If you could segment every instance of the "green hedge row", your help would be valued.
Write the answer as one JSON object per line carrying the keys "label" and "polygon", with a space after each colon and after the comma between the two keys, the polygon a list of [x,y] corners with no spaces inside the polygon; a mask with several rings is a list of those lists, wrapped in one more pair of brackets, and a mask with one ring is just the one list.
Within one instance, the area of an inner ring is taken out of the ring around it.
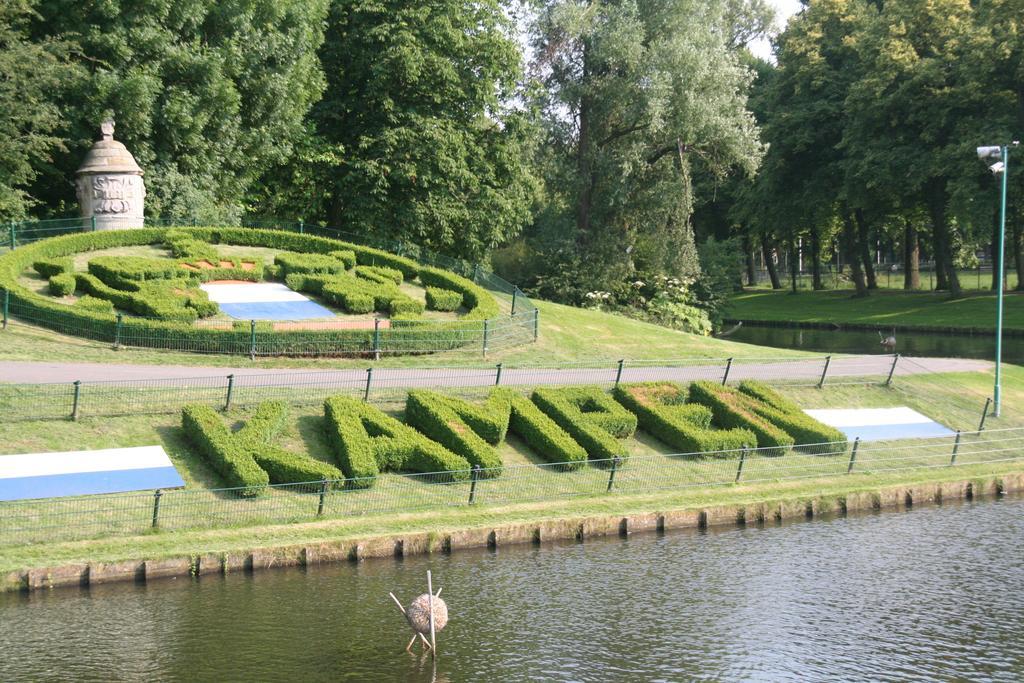
{"label": "green hedge row", "polygon": [[831,443],[837,444],[836,450],[845,450],[847,439],[844,433],[809,416],[795,403],[787,399],[764,383],[753,381],[742,381],[739,386],[739,392],[756,400],[749,405],[755,413],[780,427],[794,438],[796,445]]}
{"label": "green hedge row", "polygon": [[282,484],[321,481],[326,480],[332,482],[332,486],[337,487],[343,476],[339,469],[329,464],[314,459],[305,454],[297,454],[272,445],[272,440],[284,427],[288,414],[288,406],[286,402],[278,400],[264,402],[258,405],[254,413],[241,429],[233,435],[237,445],[251,453],[255,461],[267,474],[271,483]]}
{"label": "green hedge row", "polygon": [[495,447],[504,440],[509,424],[509,401],[499,394],[490,398],[485,405],[475,405],[461,399],[426,390],[411,390],[407,396],[405,418],[407,423],[432,440],[441,444],[451,451],[461,456],[472,465],[479,465],[483,470],[480,476],[489,478],[500,476],[502,461]]}
{"label": "green hedge row", "polygon": [[221,476],[229,487],[242,489],[241,496],[255,496],[262,492],[270,482],[268,474],[257,463],[252,454],[247,449],[239,448],[234,436],[227,427],[219,414],[212,407],[202,404],[189,404],[182,409],[182,427],[187,438],[205,459]]}
{"label": "green hedge row", "polygon": [[413,299],[399,290],[393,282],[376,282],[346,275],[340,275],[323,282],[321,296],[350,313],[366,314],[375,311],[386,311],[391,315],[418,315],[423,313],[424,307],[423,303]]}
{"label": "green hedge row", "polygon": [[711,381],[699,381],[691,384],[689,388],[689,401],[711,408],[714,424],[721,428],[750,430],[756,437],[756,445],[760,448],[773,448],[779,454],[795,444],[795,439],[783,429],[760,416],[756,410],[758,402],[732,388]]}
{"label": "green hedge row", "polygon": [[638,417],[639,426],[665,443],[685,453],[711,453],[757,446],[756,434],[747,429],[717,429],[712,426],[712,410],[704,405],[685,403],[686,392],[683,386],[673,382],[624,383],[614,387],[613,394],[617,401]]}
{"label": "green hedge row", "polygon": [[451,481],[468,479],[470,465],[465,459],[376,408],[347,396],[336,396],[326,400],[324,406],[328,436],[342,470],[352,480],[348,485],[355,488],[371,487],[380,471],[402,471],[447,473],[444,480]]}
{"label": "green hedge row", "polygon": [[400,285],[404,279],[403,273],[399,270],[382,266],[366,266],[360,265],[355,267],[354,274],[358,277],[381,284]]}
{"label": "green hedge row", "polygon": [[542,411],[567,432],[585,449],[590,459],[603,460],[617,457],[621,459],[628,458],[628,450],[620,440],[634,435],[637,425],[637,417],[617,403],[599,387],[571,387],[567,388],[540,388],[533,391],[532,399]]}
{"label": "green hedge row", "polygon": [[36,260],[32,265],[33,269],[41,276],[45,278],[50,278],[56,275],[73,272],[73,264],[71,258],[60,257],[58,258],[47,258]]}
{"label": "green hedge row", "polygon": [[[245,261],[238,258],[218,257],[211,261],[207,259],[199,259],[193,260],[185,259],[179,262],[186,275],[201,282],[208,282],[216,280],[237,280],[253,282],[263,281],[267,271],[267,265],[260,259]],[[203,261],[211,265],[216,265],[212,268],[203,267]],[[229,266],[222,265],[230,262]],[[244,267],[249,264],[249,268]]]}
{"label": "green hedge row", "polygon": [[184,277],[183,269],[177,262],[167,259],[132,256],[100,256],[89,259],[87,271],[111,287],[130,290],[138,283],[151,280],[167,280]]}
{"label": "green hedge row", "polygon": [[[92,274],[86,273],[75,273],[76,284],[79,291],[110,301],[118,308],[142,316],[157,318],[167,321],[181,321],[188,322],[195,321],[199,316],[199,310],[190,305],[191,300],[175,294],[167,281],[156,283],[144,283],[136,285],[137,289],[133,291],[126,291],[111,287]],[[197,302],[203,301],[197,294]],[[187,286],[183,284],[182,289]]]}
{"label": "green hedge row", "polygon": [[346,272],[346,263],[330,255],[311,253],[282,252],[276,255],[274,261],[284,276],[295,273],[302,274],[314,274],[331,275]]}
{"label": "green hedge row", "polygon": [[329,252],[329,256],[341,261],[345,264],[346,270],[352,270],[356,264],[356,255],[352,250],[344,249]]}
{"label": "green hedge row", "polygon": [[65,272],[53,275],[49,279],[49,293],[53,296],[59,297],[68,296],[74,293],[76,289],[76,280],[74,274],[69,272]]}
{"label": "green hedge row", "polygon": [[465,319],[480,320],[498,317],[501,313],[496,300],[488,291],[469,280],[446,270],[429,267],[420,268],[419,276],[422,283],[425,287],[433,287],[462,293],[463,304],[469,311]]}
{"label": "green hedge row", "polygon": [[443,311],[457,311],[462,305],[464,296],[461,292],[430,286],[426,288],[426,305],[428,310]]}
{"label": "green hedge row", "polygon": [[523,440],[536,455],[551,463],[566,463],[561,469],[566,471],[582,468],[587,460],[587,452],[571,435],[537,407],[529,398],[517,394],[509,390],[504,390],[510,408],[509,431]]}
{"label": "green hedge row", "polygon": [[113,315],[115,311],[113,303],[107,300],[87,295],[82,295],[74,302],[74,308]]}

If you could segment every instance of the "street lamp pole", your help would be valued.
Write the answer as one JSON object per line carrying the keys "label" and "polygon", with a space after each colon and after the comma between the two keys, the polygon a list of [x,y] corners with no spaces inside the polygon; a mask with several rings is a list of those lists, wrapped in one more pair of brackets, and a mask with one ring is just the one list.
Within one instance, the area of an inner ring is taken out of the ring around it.
{"label": "street lamp pole", "polygon": [[1005,144],[1001,149],[1002,164],[1001,210],[1000,217],[999,244],[997,264],[998,272],[996,342],[995,378],[994,387],[994,416],[998,418],[1001,412],[1001,364],[1003,320],[1004,280],[1004,258],[1007,205],[1008,165],[1009,161],[1008,156],[1009,147]]}

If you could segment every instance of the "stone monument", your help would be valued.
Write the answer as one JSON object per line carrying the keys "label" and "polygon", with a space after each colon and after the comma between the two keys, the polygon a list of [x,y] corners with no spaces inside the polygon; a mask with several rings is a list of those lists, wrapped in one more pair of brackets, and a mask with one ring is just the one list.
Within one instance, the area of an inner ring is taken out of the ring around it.
{"label": "stone monument", "polygon": [[142,176],[143,172],[132,155],[122,143],[113,139],[114,120],[107,120],[101,124],[102,138],[94,143],[76,173],[76,188],[83,218],[91,221],[97,230],[133,228],[141,228],[144,224],[143,209],[146,192]]}

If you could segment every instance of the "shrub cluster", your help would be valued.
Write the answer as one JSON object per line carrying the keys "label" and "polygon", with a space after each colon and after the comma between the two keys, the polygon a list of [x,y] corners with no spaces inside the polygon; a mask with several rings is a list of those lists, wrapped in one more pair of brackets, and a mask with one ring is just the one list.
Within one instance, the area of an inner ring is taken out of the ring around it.
{"label": "shrub cluster", "polygon": [[219,259],[217,250],[209,243],[196,237],[193,233],[184,230],[172,229],[167,231],[164,242],[175,258],[192,261],[205,260],[214,263]]}
{"label": "shrub cluster", "polygon": [[356,256],[354,251],[347,249],[337,250],[329,252],[329,255],[334,258],[343,262],[347,271],[354,268],[356,264]]}
{"label": "shrub cluster", "polygon": [[505,389],[501,395],[508,401],[510,410],[509,431],[522,439],[533,452],[549,463],[566,463],[562,469],[566,471],[582,468],[587,460],[587,451],[575,441],[571,435],[537,407],[530,399]]}
{"label": "shrub cluster", "polygon": [[428,310],[445,311],[456,311],[462,306],[463,300],[463,294],[457,291],[428,286],[426,289],[426,305]]}
{"label": "shrub cluster", "polygon": [[219,414],[210,406],[202,404],[189,404],[182,409],[182,426],[186,436],[204,458],[222,477],[228,486],[234,488],[243,488],[240,495],[247,496],[259,495],[266,487],[270,481],[267,473],[258,465],[250,452],[244,448],[240,448]]}
{"label": "shrub cluster", "polygon": [[844,433],[811,417],[807,414],[795,403],[787,399],[764,383],[753,381],[742,381],[739,386],[739,392],[755,400],[749,404],[755,413],[781,428],[794,438],[796,445],[831,443],[840,442],[836,450],[845,450],[847,438]]}
{"label": "shrub cluster", "polygon": [[111,287],[124,290],[133,290],[138,283],[154,280],[166,280],[184,277],[182,269],[176,262],[166,259],[131,256],[100,256],[90,259],[87,271]]}
{"label": "shrub cluster", "polygon": [[400,285],[403,281],[403,273],[399,270],[382,266],[366,266],[360,265],[355,267],[354,273],[357,276],[370,281],[382,284],[387,284]]}
{"label": "shrub cluster", "polygon": [[359,489],[372,486],[378,473],[382,471],[449,472],[448,480],[463,480],[469,477],[469,464],[465,459],[376,408],[347,396],[336,396],[326,400],[324,405],[328,436],[342,470],[348,478],[356,479],[348,484]]}
{"label": "shrub cluster", "polygon": [[283,252],[276,255],[274,261],[284,276],[294,273],[305,274],[321,274],[328,275],[344,273],[346,269],[345,262],[327,254]]}
{"label": "shrub cluster", "polygon": [[267,474],[271,483],[281,484],[329,480],[337,486],[337,481],[343,478],[341,471],[329,464],[314,459],[305,454],[297,454],[273,445],[272,440],[282,429],[287,418],[288,406],[284,401],[267,401],[258,405],[253,415],[239,431],[233,435],[236,443],[236,447],[248,451],[257,463]]}
{"label": "shrub cluster", "polygon": [[425,287],[433,287],[462,293],[463,304],[469,311],[465,317],[474,320],[480,320],[498,317],[500,312],[497,302],[489,292],[467,279],[448,271],[430,267],[420,268],[419,276],[422,283]]}
{"label": "shrub cluster", "polygon": [[484,405],[475,405],[461,399],[426,390],[411,390],[407,396],[405,418],[407,423],[431,439],[464,458],[472,465],[478,465],[482,468],[481,477],[496,477],[500,475],[502,462],[500,456],[495,448],[505,437],[509,424],[509,402],[500,395],[494,396]]}
{"label": "shrub cluster", "polygon": [[[213,259],[184,259],[180,261],[184,274],[201,282],[207,282],[215,280],[237,280],[255,282],[263,281],[267,267],[262,260],[244,261],[238,258],[217,257]],[[178,276],[182,275],[180,270]]]}
{"label": "shrub cluster", "polygon": [[533,393],[532,398],[539,408],[575,439],[586,451],[590,459],[603,460],[617,457],[624,459],[628,457],[628,452],[624,444],[618,440],[631,436],[637,428],[637,418],[616,402],[599,387],[572,387],[568,388],[538,388]]}
{"label": "shrub cluster", "polygon": [[754,433],[746,429],[717,429],[712,427],[712,410],[704,405],[685,403],[686,393],[682,386],[673,382],[619,384],[613,391],[614,397],[633,414],[637,415],[639,424],[643,429],[667,444],[685,453],[709,453],[757,446],[757,440]]}
{"label": "shrub cluster", "polygon": [[723,429],[746,429],[756,436],[756,445],[761,448],[773,448],[778,455],[795,444],[794,438],[781,428],[773,424],[758,414],[757,410],[759,402],[733,389],[714,382],[706,381],[699,381],[691,384],[689,388],[689,400],[712,409],[712,422]]}
{"label": "shrub cluster", "polygon": [[33,262],[32,267],[41,277],[48,278],[65,273],[71,273],[73,270],[72,258],[63,257],[39,259]]}
{"label": "shrub cluster", "polygon": [[133,284],[134,291],[127,291],[111,287],[90,273],[75,273],[77,290],[112,302],[116,308],[143,316],[165,320],[191,322],[201,316],[213,315],[219,310],[203,290],[192,287],[189,281],[173,280],[156,281]]}
{"label": "shrub cluster", "polygon": [[391,315],[418,315],[423,313],[423,303],[413,299],[399,290],[393,282],[380,283],[346,275],[342,275],[323,281],[321,295],[327,300],[341,307],[347,312],[355,314],[369,313],[373,311],[386,311]]}
{"label": "shrub cluster", "polygon": [[107,300],[88,295],[82,295],[75,301],[74,306],[77,308],[94,312],[109,314],[115,314],[115,309],[114,304]]}
{"label": "shrub cluster", "polygon": [[63,272],[49,277],[49,293],[54,296],[59,297],[68,296],[74,293],[76,286],[76,282],[74,274],[70,272]]}

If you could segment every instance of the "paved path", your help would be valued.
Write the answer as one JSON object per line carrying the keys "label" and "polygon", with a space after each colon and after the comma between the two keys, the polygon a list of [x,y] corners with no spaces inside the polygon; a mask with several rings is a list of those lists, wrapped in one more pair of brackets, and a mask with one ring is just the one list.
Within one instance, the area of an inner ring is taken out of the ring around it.
{"label": "paved path", "polygon": [[[330,384],[342,385],[366,383],[366,369],[278,369],[75,363],[0,361],[0,382],[25,384],[73,382],[140,382],[176,385],[218,383],[233,373],[236,385],[297,387]],[[437,387],[494,385],[496,378],[496,366],[455,368],[373,368],[373,387]],[[505,385],[609,383],[615,381],[618,368],[614,362],[604,367],[583,364],[549,368],[503,368],[500,383]],[[702,379],[722,380],[726,367],[722,360],[675,360],[671,365],[656,361],[626,362],[620,380],[625,382],[660,380],[690,381]],[[777,361],[735,361],[729,369],[729,379],[792,380],[818,381],[824,368],[824,360],[816,358],[795,360],[781,358]],[[898,376],[944,372],[964,372],[985,371],[991,367],[991,362],[971,359],[901,358],[894,373]],[[827,373],[829,382],[844,378],[887,375],[892,365],[892,356],[837,357],[831,361]]]}

